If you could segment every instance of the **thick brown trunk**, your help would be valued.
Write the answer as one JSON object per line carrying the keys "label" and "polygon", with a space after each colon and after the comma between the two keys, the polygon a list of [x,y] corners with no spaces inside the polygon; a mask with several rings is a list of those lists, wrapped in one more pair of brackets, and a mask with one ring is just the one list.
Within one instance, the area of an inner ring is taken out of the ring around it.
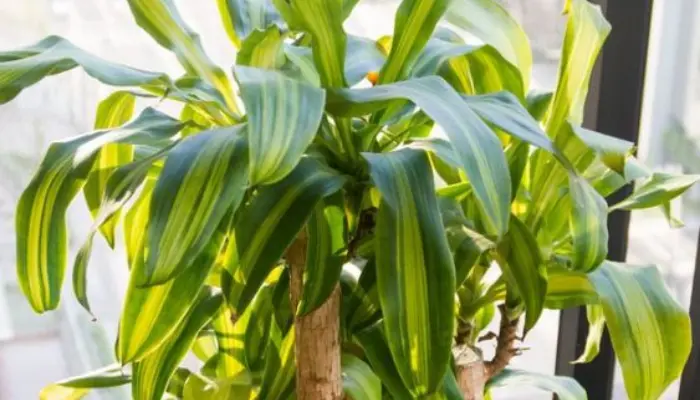
{"label": "thick brown trunk", "polygon": [[457,372],[457,381],[465,400],[483,400],[485,386],[488,379],[487,371],[483,359],[479,350],[466,345],[459,345],[453,351]]}
{"label": "thick brown trunk", "polygon": [[[340,289],[337,285],[335,290],[322,306],[310,313],[302,317],[295,317],[295,324],[296,386],[296,399],[301,400],[339,400],[343,399],[340,356],[340,338],[339,325]],[[300,297],[303,285],[303,274],[306,261],[306,251],[307,243],[306,236],[302,233],[287,251],[286,258],[290,266],[290,293],[292,309],[296,310]]]}

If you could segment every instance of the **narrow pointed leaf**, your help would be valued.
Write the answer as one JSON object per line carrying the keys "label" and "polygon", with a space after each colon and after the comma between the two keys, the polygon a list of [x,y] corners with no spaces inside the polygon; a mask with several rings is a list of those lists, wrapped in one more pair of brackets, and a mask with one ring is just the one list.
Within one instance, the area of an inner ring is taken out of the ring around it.
{"label": "narrow pointed leaf", "polygon": [[241,126],[235,126],[207,131],[185,139],[169,151],[168,158],[154,188],[151,204],[146,267],[137,278],[138,284],[156,284],[165,282],[188,267],[209,242],[217,227],[228,211],[237,209],[247,187],[247,144]]}
{"label": "narrow pointed leaf", "polygon": [[394,32],[391,49],[387,60],[379,75],[379,84],[387,84],[400,80],[408,76],[411,68],[432,34],[438,22],[447,8],[449,1],[445,0],[403,0],[397,11],[394,24]]}
{"label": "narrow pointed leaf", "polygon": [[572,378],[568,377],[547,375],[534,372],[512,369],[506,369],[498,375],[494,377],[488,382],[487,389],[504,387],[510,390],[517,390],[514,388],[523,386],[528,387],[535,388],[555,393],[560,400],[587,400],[588,398],[585,389],[577,382]]}
{"label": "narrow pointed leaf", "polygon": [[248,116],[247,132],[249,141],[250,175],[251,184],[269,184],[279,181],[292,171],[313,139],[319,126],[322,117],[325,94],[322,90],[306,83],[288,78],[278,72],[246,67],[237,67],[234,72],[241,88],[241,94]]}
{"label": "narrow pointed leaf", "polygon": [[409,399],[413,397],[404,384],[399,374],[398,369],[394,361],[382,329],[383,325],[381,322],[356,333],[356,337],[361,345],[374,373],[379,377],[383,385],[395,399]]}
{"label": "narrow pointed leaf", "polygon": [[236,293],[231,294],[229,300],[239,313],[245,309],[272,269],[279,261],[286,249],[306,222],[319,200],[337,191],[341,188],[345,180],[342,176],[314,159],[304,158],[286,178],[276,184],[263,187],[245,208],[241,209],[235,228],[236,246],[240,253],[237,260],[229,268],[235,282],[233,286],[239,288]]}
{"label": "narrow pointed leaf", "polygon": [[586,308],[589,327],[585,347],[583,352],[578,359],[573,362],[574,364],[591,362],[599,353],[600,343],[604,332],[605,324],[605,319],[602,307],[599,305],[589,305]]}
{"label": "narrow pointed leaf", "polygon": [[302,294],[297,311],[298,315],[305,315],[322,305],[337,285],[340,275],[342,266],[346,257],[345,251],[346,243],[345,215],[342,195],[336,194],[324,200],[321,200],[312,213],[307,224],[308,245],[307,252],[307,261],[304,272]]}
{"label": "narrow pointed leaf", "polygon": [[370,167],[371,177],[381,194],[376,230],[377,284],[389,345],[392,355],[402,379],[412,393],[417,396],[432,393],[440,386],[450,358],[454,319],[453,315],[455,287],[454,265],[449,249],[439,211],[427,155],[419,150],[405,149],[383,155],[364,153]]}
{"label": "narrow pointed leaf", "polygon": [[267,347],[266,358],[266,363],[259,394],[259,399],[281,400],[290,384],[292,384],[295,374],[295,354],[294,347],[295,329],[290,329],[284,337],[282,332],[276,324],[273,324],[271,334],[271,344]]}
{"label": "narrow pointed leaf", "polygon": [[571,175],[569,181],[573,206],[570,222],[570,229],[573,242],[573,250],[572,267],[576,270],[586,272],[592,271],[600,265],[607,257],[608,249],[607,206],[605,201],[584,179]]}
{"label": "narrow pointed leaf", "polygon": [[278,69],[283,65],[284,61],[283,45],[284,43],[282,34],[277,26],[271,26],[265,30],[254,30],[243,42],[241,48],[236,57],[236,64],[239,65],[255,67],[265,69]]}
{"label": "narrow pointed leaf", "polygon": [[381,400],[382,396],[381,381],[368,365],[363,361],[353,355],[346,353],[342,355],[341,363],[343,382],[343,390],[350,400]]}
{"label": "narrow pointed leaf", "polygon": [[20,198],[16,215],[17,249],[17,272],[20,285],[35,312],[42,312],[56,308],[59,302],[60,292],[66,265],[67,247],[65,212],[70,202],[81,188],[87,174],[92,167],[96,154],[104,145],[112,143],[143,143],[166,142],[181,129],[181,123],[152,109],[148,108],[130,123],[112,130],[101,130],[55,143],[50,146],[37,172]]}
{"label": "narrow pointed leaf", "polygon": [[145,71],[107,61],[86,52],[62,37],[56,36],[49,36],[33,45],[12,51],[0,52],[0,104],[6,103],[15,97],[24,89],[38,82],[45,77],[67,71],[79,66],[88,74],[103,83],[114,86],[136,86],[151,85],[170,86],[169,80],[166,74]]}
{"label": "narrow pointed leaf", "polygon": [[224,232],[230,222],[225,221],[204,250],[194,262],[192,268],[187,269],[176,277],[163,284],[145,287],[137,286],[137,277],[145,267],[144,241],[141,241],[141,246],[135,258],[126,295],[119,326],[119,337],[117,345],[117,359],[124,364],[142,359],[170,338],[180,324],[190,312],[219,253],[224,239]]}
{"label": "narrow pointed leaf", "polygon": [[624,175],[626,158],[631,154],[635,145],[631,142],[606,135],[578,126],[572,126],[574,133],[591,149],[595,152],[606,166],[619,174]]}
{"label": "narrow pointed leaf", "polygon": [[66,400],[79,399],[86,395],[92,389],[109,388],[128,384],[131,380],[131,376],[123,372],[121,365],[111,365],[83,375],[73,377],[54,383],[43,388],[39,394],[39,400],[49,400],[64,399]]}
{"label": "narrow pointed leaf", "polygon": [[158,349],[133,365],[132,397],[137,400],[158,400],[162,398],[168,383],[193,343],[199,332],[219,309],[223,303],[223,297],[220,293],[214,293],[211,288],[207,288],[199,293],[188,315],[183,319],[167,341],[162,344]]}
{"label": "narrow pointed leaf", "polygon": [[651,178],[638,187],[634,191],[628,198],[614,205],[611,210],[623,209],[628,210],[649,208],[666,204],[683,193],[700,180],[700,175],[677,175],[662,173],[654,173]]}
{"label": "narrow pointed leaf", "polygon": [[266,285],[260,289],[251,303],[249,320],[246,326],[244,342],[244,347],[246,364],[249,370],[253,372],[257,372],[262,371],[265,365],[265,352],[270,341],[271,324],[276,323],[274,320],[274,308],[279,306],[272,301],[273,290],[274,286]]}
{"label": "narrow pointed leaf", "polygon": [[329,96],[327,108],[331,113],[349,116],[365,114],[387,106],[394,99],[408,99],[419,107],[444,130],[451,142],[471,183],[488,232],[499,237],[507,231],[511,196],[510,178],[507,163],[498,137],[491,130],[444,80],[437,77],[428,77],[387,85],[382,85],[367,89],[339,90]]}
{"label": "narrow pointed leaf", "polygon": [[204,51],[197,34],[188,27],[177,10],[173,0],[128,0],[129,6],[137,24],[149,34],[157,43],[173,52],[188,73],[199,77],[216,89],[223,98],[228,108],[232,111],[238,110],[232,94],[232,90],[229,80],[221,69],[214,65]]}
{"label": "narrow pointed leaf", "polygon": [[671,297],[658,270],[654,266],[638,267],[610,262],[605,262],[602,267],[589,275],[591,282],[600,297],[606,324],[608,328],[617,359],[620,363],[628,397],[632,399],[650,400],[659,398],[668,386],[680,376],[691,349],[690,322],[687,312]]}
{"label": "narrow pointed leaf", "polygon": [[[122,144],[108,144],[101,149],[94,164],[93,169],[88,178],[83,189],[83,193],[93,218],[96,218],[111,168],[128,163],[133,160],[133,150],[130,146]],[[97,111],[94,128],[101,129],[115,128],[129,121],[132,116],[135,104],[135,96],[128,91],[117,91],[100,102]],[[114,240],[117,218],[106,220],[100,231],[107,241],[110,247],[114,248]]]}
{"label": "narrow pointed leaf", "polygon": [[529,331],[537,321],[543,309],[547,288],[547,279],[542,257],[537,241],[530,230],[517,217],[512,217],[509,231],[502,242],[498,246],[498,251],[502,260],[499,264],[506,280],[510,288],[514,288],[517,294],[524,302],[526,311],[525,322],[525,332]]}
{"label": "narrow pointed leaf", "polygon": [[446,20],[456,27],[476,37],[497,50],[511,63],[517,66],[520,71],[524,88],[528,88],[532,66],[532,54],[528,38],[523,29],[504,7],[495,0],[453,0],[446,15]]}
{"label": "narrow pointed leaf", "polygon": [[217,0],[218,9],[225,29],[229,37],[236,47],[241,48],[242,42],[257,30],[263,31],[274,25],[284,28],[284,22],[282,18],[274,7],[271,0]]}

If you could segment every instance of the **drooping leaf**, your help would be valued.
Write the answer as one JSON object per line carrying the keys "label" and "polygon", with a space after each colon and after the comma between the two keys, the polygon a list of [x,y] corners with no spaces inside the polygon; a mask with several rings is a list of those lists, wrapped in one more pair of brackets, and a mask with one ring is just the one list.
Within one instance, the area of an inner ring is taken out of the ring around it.
{"label": "drooping leaf", "polygon": [[347,86],[345,81],[344,70],[347,38],[342,26],[344,19],[343,11],[344,7],[344,0],[282,0],[277,3],[286,2],[289,12],[285,17],[290,25],[296,25],[311,35],[314,62],[319,73],[323,87],[336,88]]}
{"label": "drooping leaf", "polygon": [[605,319],[603,309],[600,305],[590,305],[586,307],[588,324],[589,327],[585,347],[583,353],[572,363],[586,363],[590,362],[598,355],[601,341],[605,326]]}
{"label": "drooping leaf", "polygon": [[114,86],[136,86],[151,85],[170,86],[169,78],[165,74],[145,71],[107,61],[86,52],[60,36],[49,36],[33,45],[12,51],[0,52],[0,105],[14,99],[24,89],[38,82],[45,77],[61,73],[80,66],[91,76],[103,83]]}
{"label": "drooping leaf", "polygon": [[188,268],[207,244],[227,212],[237,209],[247,187],[248,148],[240,125],[208,131],[186,138],[171,150],[154,189],[151,201],[146,266],[136,277],[138,284],[160,284]]}
{"label": "drooping leaf", "polygon": [[[107,144],[100,150],[91,172],[84,186],[83,191],[88,207],[93,217],[96,218],[111,168],[128,163],[133,160],[133,150],[130,146],[123,144]],[[94,125],[95,130],[114,128],[120,126],[131,119],[135,104],[135,96],[128,91],[116,91],[99,103]],[[100,231],[107,241],[108,245],[113,248],[117,218],[110,218],[100,227]]]}
{"label": "drooping leaf", "polygon": [[572,126],[574,133],[591,149],[595,152],[606,166],[619,174],[624,175],[626,158],[633,150],[634,144],[625,140],[606,135],[578,126]]}
{"label": "drooping leaf", "polygon": [[284,39],[280,30],[276,25],[272,25],[265,30],[254,30],[242,43],[242,45],[236,57],[236,65],[248,66],[265,69],[279,69],[284,63],[285,59],[283,49]]}
{"label": "drooping leaf", "polygon": [[19,200],[16,216],[17,248],[17,272],[20,286],[35,311],[40,313],[57,307],[66,266],[67,248],[65,213],[70,202],[81,188],[87,174],[92,167],[96,154],[104,145],[112,143],[127,143],[134,144],[168,142],[170,137],[178,132],[182,126],[178,121],[148,107],[135,119],[122,127],[110,130],[100,130],[84,135],[53,143],[49,148],[38,170]]}
{"label": "drooping leaf", "polygon": [[346,180],[330,168],[311,158],[303,158],[294,170],[283,180],[273,185],[262,187],[246,207],[240,210],[235,229],[235,245],[239,252],[238,259],[228,266],[234,281],[235,293],[231,294],[229,300],[238,312],[242,312],[248,304],[272,269],[280,259],[286,249],[301,229],[320,199],[333,193],[340,189]]}
{"label": "drooping leaf", "polygon": [[670,295],[658,270],[654,266],[638,267],[610,262],[605,262],[599,269],[588,276],[600,298],[603,312],[616,356],[621,366],[627,393],[630,399],[650,400],[659,398],[668,386],[680,376],[691,349],[690,322],[688,314]]}
{"label": "drooping leaf", "polygon": [[250,184],[271,184],[279,181],[292,171],[313,139],[321,121],[325,96],[324,92],[318,88],[300,81],[291,79],[278,72],[246,67],[236,67],[235,72],[237,80],[241,88],[241,95],[246,108],[248,119],[247,133],[249,142],[250,162]]}
{"label": "drooping leaf", "polygon": [[217,0],[218,9],[225,29],[230,39],[237,48],[242,48],[242,42],[257,30],[264,31],[273,25],[282,28],[286,25],[279,14],[274,7],[271,0]]}
{"label": "drooping leaf", "polygon": [[179,324],[169,338],[153,352],[133,365],[133,372],[132,395],[135,400],[160,400],[171,377],[190,348],[200,330],[205,326],[221,306],[223,302],[223,297],[220,292],[216,294],[211,288],[207,288],[198,294],[188,314]]}
{"label": "drooping leaf", "polygon": [[450,358],[454,319],[453,313],[455,288],[454,264],[449,249],[439,211],[427,155],[420,150],[405,149],[381,155],[365,153],[364,157],[369,162],[371,177],[382,195],[377,218],[375,249],[377,260],[377,285],[387,334],[388,344],[400,375],[408,388],[416,396],[432,393],[440,386]]}
{"label": "drooping leaf", "polygon": [[588,272],[598,267],[607,257],[608,249],[607,205],[604,199],[582,178],[571,175],[569,179],[569,183],[573,205],[570,223],[570,229],[573,242],[573,249],[572,268],[579,271]]}
{"label": "drooping leaf", "polygon": [[363,361],[355,356],[347,353],[342,354],[341,363],[343,382],[343,390],[350,400],[381,400],[382,396],[381,381],[368,365]]}
{"label": "drooping leaf", "polygon": [[532,55],[528,38],[523,29],[504,7],[495,0],[453,0],[446,14],[446,20],[454,26],[476,37],[485,43],[494,47],[504,58],[517,67],[520,71],[523,87],[528,89],[532,66]]}
{"label": "drooping leaf", "polygon": [[520,386],[525,386],[539,389],[555,393],[560,400],[587,400],[588,398],[585,389],[577,382],[572,378],[568,377],[547,375],[538,373],[514,369],[507,369],[488,381],[487,390],[501,387],[508,388]]}
{"label": "drooping leaf", "polygon": [[236,112],[237,108],[230,83],[224,72],[213,63],[206,54],[200,42],[198,35],[189,28],[182,18],[172,0],[128,0],[129,6],[137,24],[145,31],[160,45],[174,53],[187,72],[202,79],[217,90],[224,100],[225,104],[231,111]]}
{"label": "drooping leaf", "polygon": [[397,11],[394,24],[394,34],[392,38],[392,43],[388,58],[379,75],[379,84],[388,84],[407,77],[411,68],[432,34],[435,27],[447,8],[449,1],[445,0],[403,0]]}
{"label": "drooping leaf", "polygon": [[295,354],[294,347],[295,329],[290,329],[284,337],[277,324],[272,324],[270,345],[267,347],[265,368],[262,379],[259,395],[259,399],[281,400],[290,384],[292,383],[295,375]]}
{"label": "drooping leaf", "polygon": [[224,240],[224,233],[230,222],[225,220],[210,241],[190,268],[163,284],[144,287],[137,285],[137,278],[145,267],[145,254],[146,242],[141,240],[139,249],[131,266],[131,274],[120,321],[117,348],[117,359],[124,364],[142,359],[170,338],[191,310],[218,255]]}
{"label": "drooping leaf", "polygon": [[502,260],[499,264],[509,287],[514,289],[525,305],[526,313],[524,331],[529,331],[538,320],[543,308],[547,289],[547,281],[546,272],[540,250],[536,240],[532,233],[525,224],[515,217],[511,217],[510,228],[503,241],[498,245],[498,251]]}
{"label": "drooping leaf", "polygon": [[394,99],[408,99],[418,106],[444,130],[457,154],[474,190],[488,233],[499,237],[506,232],[510,213],[510,178],[507,164],[498,138],[445,81],[437,77],[426,77],[388,85],[381,85],[366,89],[339,90],[329,95],[327,108],[331,113],[349,116],[365,114],[387,106]]}
{"label": "drooping leaf", "polygon": [[39,394],[40,400],[78,400],[85,396],[92,389],[107,388],[119,386],[127,384],[131,382],[131,376],[123,372],[121,366],[115,364],[91,372],[86,374],[74,377],[51,384],[43,388]]}
{"label": "drooping leaf", "polygon": [[336,193],[325,200],[321,200],[312,213],[307,224],[308,245],[306,265],[304,271],[303,288],[297,312],[298,315],[305,315],[322,305],[337,285],[345,258],[346,239],[345,215],[342,196]]}
{"label": "drooping leaf", "polygon": [[621,209],[629,210],[649,208],[666,204],[683,193],[700,180],[700,175],[679,175],[663,173],[654,173],[651,177],[638,187],[634,191],[628,198],[616,204],[610,208],[611,211]]}

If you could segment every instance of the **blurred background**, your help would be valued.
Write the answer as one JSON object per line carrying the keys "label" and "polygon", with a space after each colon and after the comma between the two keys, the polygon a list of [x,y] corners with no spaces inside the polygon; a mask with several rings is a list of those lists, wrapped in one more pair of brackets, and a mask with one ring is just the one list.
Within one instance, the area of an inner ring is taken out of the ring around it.
{"label": "blurred background", "polygon": [[[70,293],[65,293],[60,310],[41,316],[35,316],[22,296],[15,278],[14,212],[17,199],[28,182],[50,142],[91,130],[97,102],[111,91],[77,69],[45,81],[25,91],[11,103],[0,107],[0,225],[0,400],[36,399],[38,391],[48,383],[111,363],[117,322],[126,283],[126,262],[119,251],[112,252],[101,240],[96,241],[89,271],[89,294],[97,322],[81,309]],[[643,113],[638,154],[648,164],[658,169],[700,173],[700,26],[700,4],[695,0],[656,0],[653,13]],[[134,24],[126,2],[122,0],[0,0],[0,51],[31,44],[50,34],[65,36],[79,46],[104,58],[155,71],[163,71],[177,76],[182,72],[175,58],[156,44]],[[687,226],[672,231],[659,211],[637,213],[632,216],[628,262],[644,264],[658,263],[671,290],[682,304],[688,307],[700,218],[700,187],[696,187],[676,205]],[[501,0],[530,36],[534,55],[533,86],[550,90],[555,85],[560,48],[564,31],[563,0]],[[225,67],[235,60],[233,49],[223,31],[214,1],[177,0],[177,4],[189,25],[201,34],[205,48],[216,62]],[[532,348],[514,362],[516,367],[547,373],[554,372],[559,312],[547,312],[524,344]],[[392,22],[388,17],[396,8],[397,1],[362,0],[345,26],[349,32],[374,38],[392,32]],[[68,211],[71,260],[92,224],[80,194]],[[551,395],[518,390],[518,393],[498,392],[495,399],[550,399]],[[91,395],[94,399],[122,398],[123,391],[115,390]],[[616,380],[614,399],[626,399],[621,379]],[[677,399],[677,386],[665,393],[664,399]]]}

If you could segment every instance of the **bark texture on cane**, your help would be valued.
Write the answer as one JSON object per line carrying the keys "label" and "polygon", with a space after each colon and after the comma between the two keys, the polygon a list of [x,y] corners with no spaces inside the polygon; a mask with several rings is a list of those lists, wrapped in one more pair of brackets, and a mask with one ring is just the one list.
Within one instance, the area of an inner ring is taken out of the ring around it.
{"label": "bark texture on cane", "polygon": [[[295,323],[296,389],[296,399],[301,400],[341,400],[343,396],[341,370],[339,321],[340,290],[337,285],[333,292],[322,306],[302,317],[295,317]],[[290,294],[292,307],[295,311],[300,300],[303,285],[303,274],[306,262],[307,238],[303,231],[286,252],[286,259],[290,267]]]}
{"label": "bark texture on cane", "polygon": [[453,349],[453,354],[456,366],[456,378],[465,400],[483,400],[485,387],[488,377],[486,368],[480,351],[477,349],[468,345],[459,345]]}
{"label": "bark texture on cane", "polygon": [[517,330],[519,319],[509,320],[505,306],[500,304],[499,308],[501,316],[500,327],[497,342],[496,352],[493,359],[486,364],[488,379],[500,373],[509,363],[514,356],[518,353],[518,349],[514,346],[517,339]]}

